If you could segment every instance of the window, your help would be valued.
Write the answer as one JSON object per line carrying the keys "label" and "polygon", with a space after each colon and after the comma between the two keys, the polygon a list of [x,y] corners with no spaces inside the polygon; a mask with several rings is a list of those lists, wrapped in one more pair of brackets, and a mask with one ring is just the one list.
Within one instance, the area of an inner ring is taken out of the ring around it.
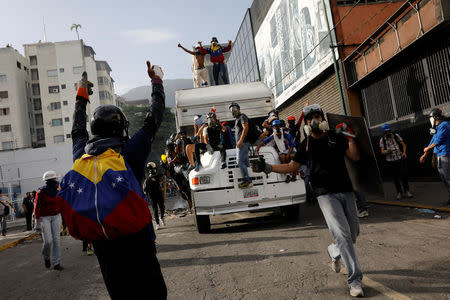
{"label": "window", "polygon": [[99,94],[100,100],[111,99],[111,96],[109,92],[105,91],[99,91]]}
{"label": "window", "polygon": [[40,96],[40,88],[39,84],[32,84],[32,94],[35,96]]}
{"label": "window", "polygon": [[64,135],[56,135],[58,136],[54,136],[53,139],[55,144],[58,143],[63,143],[64,141]]}
{"label": "window", "polygon": [[60,118],[58,119],[52,119],[51,123],[53,127],[60,126],[62,126],[62,119]]}
{"label": "window", "polygon": [[51,69],[53,70],[47,70],[47,76],[50,77],[57,77],[58,74],[56,69]]}
{"label": "window", "polygon": [[71,138],[71,134],[66,134],[66,138]]}
{"label": "window", "polygon": [[0,82],[7,82],[7,75],[0,75]]}
{"label": "window", "polygon": [[59,93],[59,86],[49,86],[48,89],[50,94],[57,93]]}
{"label": "window", "polygon": [[45,133],[43,128],[38,128],[37,130],[36,128],[36,132],[37,140],[40,141],[45,140]]}
{"label": "window", "polygon": [[8,98],[8,91],[0,91],[0,99],[4,99]]}
{"label": "window", "polygon": [[17,61],[16,60],[17,66],[17,68],[21,69],[21,63]]}
{"label": "window", "polygon": [[11,125],[1,125],[0,128],[0,132],[11,132]]}
{"label": "window", "polygon": [[0,115],[9,115],[10,113],[10,108],[0,108]]}
{"label": "window", "polygon": [[35,56],[31,56],[29,57],[30,61],[30,65],[33,66],[37,65],[37,57]]}
{"label": "window", "polygon": [[42,126],[43,124],[43,116],[40,112],[40,114],[35,114],[35,122],[36,126]]}
{"label": "window", "polygon": [[70,118],[69,117],[65,117],[64,120],[65,122],[69,122],[70,120]]}
{"label": "window", "polygon": [[66,84],[62,84],[61,87],[61,89],[66,89]]}
{"label": "window", "polygon": [[40,110],[42,109],[41,100],[40,98],[35,98],[33,101],[33,106],[34,110]]}
{"label": "window", "polygon": [[68,101],[63,101],[63,105],[66,106],[68,105]]}
{"label": "window", "polygon": [[34,80],[39,80],[39,78],[38,69],[31,69],[31,79]]}
{"label": "window", "polygon": [[78,66],[80,67],[73,67],[73,74],[79,74],[83,73],[84,70],[82,66]]}
{"label": "window", "polygon": [[64,73],[64,68],[59,68],[59,72],[62,73]]}
{"label": "window", "polygon": [[109,85],[109,81],[108,78],[104,77],[98,77],[98,84],[101,85]]}
{"label": "window", "polygon": [[11,141],[7,141],[9,142],[2,142],[2,149],[5,150],[9,150],[13,149],[13,142]]}
{"label": "window", "polygon": [[59,102],[53,102],[51,103],[50,104],[50,110],[56,110],[61,109],[61,103]]}

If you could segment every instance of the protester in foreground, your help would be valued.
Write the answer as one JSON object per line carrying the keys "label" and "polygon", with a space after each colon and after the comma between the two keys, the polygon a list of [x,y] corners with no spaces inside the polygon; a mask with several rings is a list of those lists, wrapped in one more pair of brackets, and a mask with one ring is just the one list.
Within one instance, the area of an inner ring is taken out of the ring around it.
{"label": "protester in foreground", "polygon": [[448,121],[444,121],[444,117],[440,108],[435,108],[431,110],[429,117],[432,128],[431,127],[431,132],[433,136],[428,146],[424,150],[424,154],[420,158],[420,163],[424,163],[431,152],[433,151],[437,161],[437,169],[439,173],[441,178],[444,183],[449,195],[447,201],[442,205],[446,206],[450,206],[450,124]]}
{"label": "protester in foreground", "polygon": [[390,125],[386,124],[382,124],[383,135],[378,143],[381,150],[381,154],[385,155],[386,165],[388,171],[393,178],[397,193],[396,200],[401,200],[402,196],[410,198],[413,197],[409,190],[407,165],[406,160],[407,156],[406,151],[406,145],[400,135],[392,132]]}
{"label": "protester in foreground", "polygon": [[53,250],[53,269],[61,271],[63,268],[60,263],[61,257],[60,235],[61,227],[61,220],[62,202],[57,196],[59,186],[58,177],[55,171],[48,171],[43,174],[43,180],[45,181],[45,185],[38,190],[36,195],[34,213],[36,219],[40,222],[43,242],[42,253],[44,260],[45,267],[50,269],[51,265],[50,259],[51,249]]}
{"label": "protester in foreground", "polygon": [[112,105],[105,105],[95,108],[90,124],[93,138],[89,139],[87,128],[86,110],[92,90],[93,84],[88,80],[86,71],[82,74],[82,78],[78,85],[72,131],[74,165],[72,170],[65,175],[61,183],[61,191],[59,195],[64,201],[64,215],[71,235],[81,240],[92,241],[108,293],[112,299],[138,299],[150,292],[152,299],[167,299],[167,290],[156,255],[155,240],[156,236],[152,224],[150,210],[143,194],[141,184],[144,178],[146,160],[149,155],[156,132],[161,123],[165,108],[165,97],[162,79],[163,75],[161,67],[153,66],[147,60],[147,72],[152,82],[152,98],[149,109],[142,126],[132,138],[128,137],[128,120],[119,107]]}
{"label": "protester in foreground", "polygon": [[235,119],[236,148],[237,155],[237,159],[240,170],[243,177],[243,181],[239,184],[239,188],[243,189],[252,187],[253,184],[248,172],[248,167],[250,167],[249,158],[248,153],[250,145],[247,136],[249,132],[249,121],[248,117],[244,114],[240,112],[240,107],[238,103],[232,102],[229,106],[229,110],[231,111],[232,115]]}
{"label": "protester in foreground", "polygon": [[332,259],[331,266],[336,273],[340,273],[340,259],[342,259],[348,273],[347,280],[351,296],[363,296],[363,291],[361,285],[362,273],[354,247],[359,231],[359,222],[354,201],[352,184],[345,165],[345,155],[352,161],[359,161],[359,152],[356,144],[352,137],[353,133],[349,127],[342,124],[337,125],[340,129],[347,128],[338,136],[334,130],[328,130],[328,124],[325,119],[323,111],[317,103],[304,108],[305,130],[307,137],[301,144],[293,160],[289,164],[273,165],[266,164],[262,159],[251,164],[254,172],[266,172],[289,173],[299,169],[302,164],[311,164],[311,184],[329,229],[333,236],[335,243],[328,246],[328,253]]}
{"label": "protester in foreground", "polygon": [[31,231],[32,229],[32,217],[34,205],[33,197],[32,199],[32,194],[29,192],[28,192],[23,200],[22,206],[24,210],[26,221],[26,229],[27,231]]}
{"label": "protester in foreground", "polygon": [[1,188],[0,191],[0,221],[2,228],[2,236],[6,236],[7,230],[7,225],[6,218],[10,213],[12,209],[15,213],[15,210],[13,206],[9,201],[8,198],[5,194],[3,194]]}

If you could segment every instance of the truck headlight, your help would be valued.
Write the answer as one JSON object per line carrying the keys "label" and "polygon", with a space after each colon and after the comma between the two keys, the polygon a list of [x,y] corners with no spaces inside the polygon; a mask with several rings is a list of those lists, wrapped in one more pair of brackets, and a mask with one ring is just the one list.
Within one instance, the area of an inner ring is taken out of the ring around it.
{"label": "truck headlight", "polygon": [[199,179],[199,183],[202,184],[210,184],[210,177],[208,176],[201,176]]}

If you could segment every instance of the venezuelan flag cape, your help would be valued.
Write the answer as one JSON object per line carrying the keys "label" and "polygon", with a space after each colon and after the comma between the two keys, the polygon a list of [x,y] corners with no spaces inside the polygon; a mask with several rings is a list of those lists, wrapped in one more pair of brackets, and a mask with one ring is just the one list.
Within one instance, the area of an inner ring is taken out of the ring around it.
{"label": "venezuelan flag cape", "polygon": [[94,241],[115,239],[130,234],[139,232],[151,222],[151,213],[145,200],[139,183],[121,155],[110,149],[98,156],[94,156],[86,154],[74,162],[72,170],[67,173],[61,181],[61,191],[57,194],[63,201],[63,214],[70,233],[73,237],[87,241]]}

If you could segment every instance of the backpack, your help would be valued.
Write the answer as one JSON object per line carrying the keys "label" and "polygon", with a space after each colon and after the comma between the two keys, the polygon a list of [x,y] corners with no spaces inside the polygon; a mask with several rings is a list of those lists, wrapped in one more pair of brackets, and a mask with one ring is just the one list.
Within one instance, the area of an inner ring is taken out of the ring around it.
{"label": "backpack", "polygon": [[139,183],[130,168],[125,161],[123,156],[111,149],[109,149],[97,156],[85,154],[74,162],[72,169],[61,180],[61,189],[57,196],[62,198],[63,214],[70,234],[77,239],[88,241],[98,241],[115,239],[141,231],[151,223],[151,214]]}
{"label": "backpack", "polygon": [[253,121],[249,119],[248,124],[247,140],[250,144],[254,144],[257,141],[261,134],[261,132],[257,126],[255,125]]}

